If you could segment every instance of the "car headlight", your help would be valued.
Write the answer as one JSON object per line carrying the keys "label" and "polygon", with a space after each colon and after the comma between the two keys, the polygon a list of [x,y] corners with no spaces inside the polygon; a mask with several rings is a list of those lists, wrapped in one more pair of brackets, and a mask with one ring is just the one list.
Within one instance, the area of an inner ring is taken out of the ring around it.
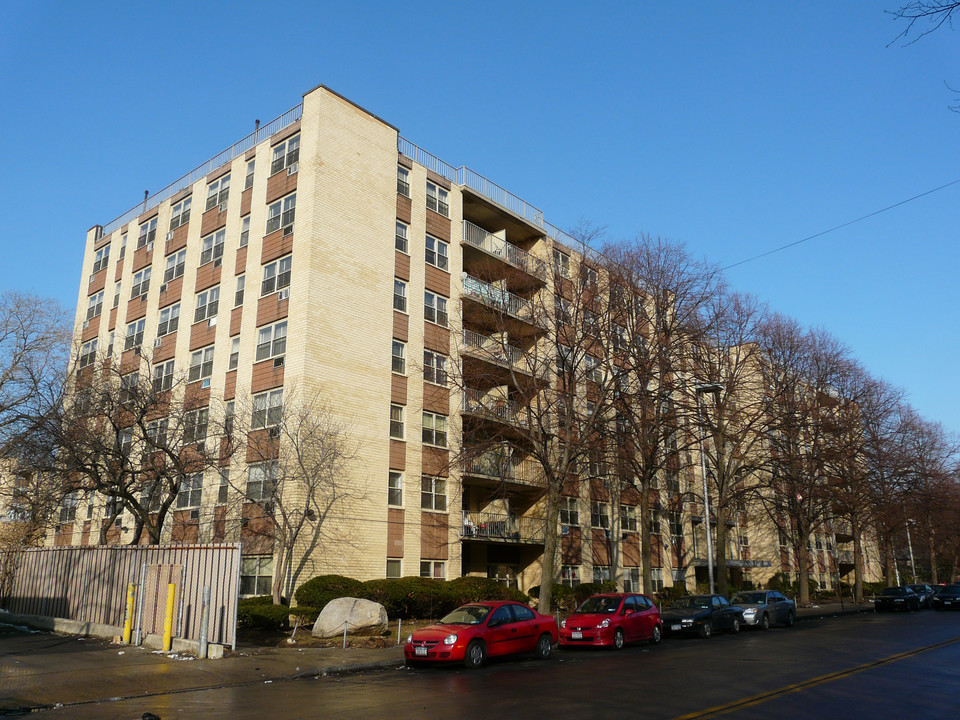
{"label": "car headlight", "polygon": [[746,617],[751,617],[755,615],[758,609],[754,608],[748,608],[743,610],[743,615]]}
{"label": "car headlight", "polygon": [[444,638],[443,643],[445,645],[453,645],[457,640],[458,636],[455,634],[450,634]]}
{"label": "car headlight", "polygon": [[600,628],[606,628],[610,626],[610,621],[609,619],[605,619],[600,623],[599,623],[597,627]]}
{"label": "car headlight", "polygon": [[413,638],[412,634],[411,634],[407,636],[406,643],[412,643],[413,639]]}
{"label": "car headlight", "polygon": [[566,628],[566,619],[565,619],[561,621],[560,626],[562,628]]}
{"label": "car headlight", "polygon": [[695,623],[693,619],[683,619],[680,623],[684,626],[691,626]]}

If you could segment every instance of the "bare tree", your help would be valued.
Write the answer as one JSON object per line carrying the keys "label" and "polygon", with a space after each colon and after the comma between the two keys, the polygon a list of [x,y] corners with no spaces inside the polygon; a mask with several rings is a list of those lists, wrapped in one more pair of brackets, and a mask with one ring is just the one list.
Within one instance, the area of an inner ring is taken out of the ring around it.
{"label": "bare tree", "polygon": [[906,41],[919,22],[922,28],[915,37],[905,44],[910,44],[935,31],[945,25],[952,28],[953,15],[960,7],[960,3],[955,0],[914,0],[893,11],[887,11],[897,19],[906,22],[906,26],[894,41],[901,39]]}
{"label": "bare tree", "polygon": [[245,534],[259,541],[260,550],[272,549],[274,560],[272,587],[273,603],[278,604],[298,584],[308,558],[332,536],[327,522],[345,504],[361,501],[363,493],[349,473],[359,448],[349,428],[335,411],[316,393],[303,395],[290,387],[283,390],[283,404],[258,405],[257,401],[249,402],[237,418],[251,418],[238,423],[233,430],[234,437],[245,438],[244,449],[248,471],[242,481],[231,483],[244,500],[242,514],[246,524]]}

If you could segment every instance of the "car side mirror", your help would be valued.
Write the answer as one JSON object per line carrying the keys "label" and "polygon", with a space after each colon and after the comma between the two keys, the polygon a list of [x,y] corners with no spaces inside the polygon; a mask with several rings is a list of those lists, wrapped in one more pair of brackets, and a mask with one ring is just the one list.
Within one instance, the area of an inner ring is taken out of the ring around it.
{"label": "car side mirror", "polygon": [[488,628],[492,628],[501,625],[503,621],[501,619],[497,618],[492,618],[488,623]]}

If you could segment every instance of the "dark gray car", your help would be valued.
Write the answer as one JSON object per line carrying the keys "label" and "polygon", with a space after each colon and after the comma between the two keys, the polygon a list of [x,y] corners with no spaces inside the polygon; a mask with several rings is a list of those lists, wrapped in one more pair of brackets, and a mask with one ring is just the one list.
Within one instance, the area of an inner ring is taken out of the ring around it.
{"label": "dark gray car", "polygon": [[742,591],[733,596],[731,601],[743,609],[743,617],[745,626],[754,627],[766,630],[774,623],[781,623],[787,626],[793,626],[796,616],[796,604],[777,591],[769,590],[759,590],[757,591]]}

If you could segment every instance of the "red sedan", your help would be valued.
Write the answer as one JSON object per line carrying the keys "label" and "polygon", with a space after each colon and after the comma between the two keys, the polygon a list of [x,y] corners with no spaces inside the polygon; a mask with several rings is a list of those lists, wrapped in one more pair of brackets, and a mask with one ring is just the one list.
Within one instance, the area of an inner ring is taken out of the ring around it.
{"label": "red sedan", "polygon": [[559,642],[562,647],[579,646],[611,646],[619,650],[628,642],[647,640],[657,645],[662,640],[662,626],[659,611],[654,602],[647,595],[628,593],[593,595],[580,605],[561,625]]}
{"label": "red sedan", "polygon": [[459,607],[435,624],[414,632],[404,646],[404,657],[408,664],[433,661],[450,662],[462,661],[468,669],[480,668],[489,657],[533,652],[541,660],[549,657],[558,638],[557,624],[553,617],[535,612],[525,605],[514,602],[497,601],[472,603]]}

